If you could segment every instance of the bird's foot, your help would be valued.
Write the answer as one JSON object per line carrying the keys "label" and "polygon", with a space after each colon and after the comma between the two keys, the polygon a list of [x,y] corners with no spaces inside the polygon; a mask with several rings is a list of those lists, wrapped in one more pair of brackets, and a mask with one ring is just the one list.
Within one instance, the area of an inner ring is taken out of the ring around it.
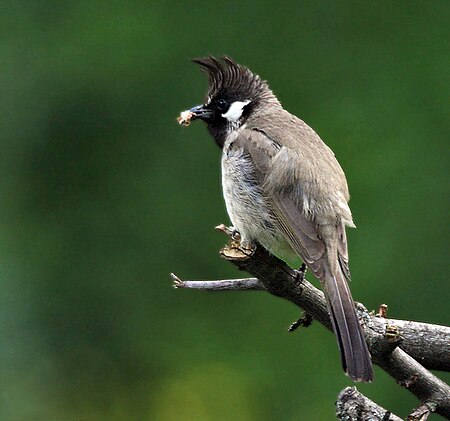
{"label": "bird's foot", "polygon": [[237,229],[233,227],[229,227],[229,228],[231,232],[231,237],[233,241],[240,244],[242,239],[241,235]]}
{"label": "bird's foot", "polygon": [[237,229],[233,227],[229,227],[231,240],[231,246],[238,248],[244,252],[244,254],[248,255],[249,256],[253,255],[256,249],[256,245],[254,243],[250,242],[244,241],[240,233]]}
{"label": "bird's foot", "polygon": [[235,227],[231,226],[227,226],[223,224],[219,225],[215,227],[216,230],[224,232],[226,234],[231,238],[232,242],[236,243],[236,245],[240,246],[240,245],[242,238],[239,232]]}
{"label": "bird's foot", "polygon": [[304,262],[298,270],[296,270],[296,276],[295,281],[297,285],[301,284],[305,278],[307,270],[307,267],[305,263]]}
{"label": "bird's foot", "polygon": [[232,227],[228,227],[223,224],[221,224],[215,227],[218,230],[223,232],[227,234],[231,239],[229,246],[230,249],[237,249],[246,256],[250,256],[253,255],[256,249],[256,244],[252,242],[244,241],[240,233],[236,228]]}
{"label": "bird's foot", "polygon": [[288,329],[289,333],[294,331],[301,326],[307,327],[311,325],[313,319],[311,315],[305,312],[301,317],[290,325]]}
{"label": "bird's foot", "polygon": [[[237,230],[236,232],[236,237],[239,238],[238,246],[247,256],[251,256],[255,253],[256,249],[256,244],[252,242],[246,242],[242,241],[241,235]],[[233,236],[233,240],[236,241],[234,238]]]}

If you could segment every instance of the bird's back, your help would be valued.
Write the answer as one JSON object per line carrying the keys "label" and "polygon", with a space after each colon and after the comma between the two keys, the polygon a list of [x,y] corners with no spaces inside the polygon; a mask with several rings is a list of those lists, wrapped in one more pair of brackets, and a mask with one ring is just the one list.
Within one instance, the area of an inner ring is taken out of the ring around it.
{"label": "bird's back", "polygon": [[351,214],[348,204],[349,192],[345,175],[332,150],[323,142],[316,132],[303,121],[280,107],[276,111],[274,118],[274,110],[270,110],[270,118],[265,112],[260,112],[248,119],[246,126],[249,129],[261,131],[279,147],[279,151],[272,160],[271,170],[266,175],[265,186],[268,194],[275,193],[282,189],[293,189],[288,193],[297,195],[299,206],[304,207],[304,212],[309,212],[321,221],[331,221],[337,218],[343,221],[346,225],[353,226]]}

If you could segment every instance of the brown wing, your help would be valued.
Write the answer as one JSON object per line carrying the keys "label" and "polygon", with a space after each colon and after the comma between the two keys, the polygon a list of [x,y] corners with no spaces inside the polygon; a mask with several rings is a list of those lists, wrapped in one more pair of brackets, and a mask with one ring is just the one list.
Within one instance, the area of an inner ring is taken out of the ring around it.
{"label": "brown wing", "polygon": [[[347,245],[344,222],[339,216],[340,203],[322,206],[316,203],[310,214],[311,206],[305,206],[306,200],[301,183],[314,183],[314,175],[303,171],[301,182],[296,179],[297,167],[303,164],[296,159],[297,155],[260,131],[244,130],[235,141],[243,148],[253,161],[258,181],[261,185],[279,228],[287,241],[313,272],[316,277],[322,281],[332,324],[340,349],[343,368],[354,381],[371,381],[373,377],[370,356],[356,312],[351,294],[344,276],[349,277]],[[331,197],[326,185],[322,191],[320,184],[316,186],[317,196],[310,198],[310,202]]]}
{"label": "brown wing", "polygon": [[[319,235],[319,228],[316,222],[309,218],[302,205],[301,192],[292,190],[300,187],[295,185],[295,176],[291,183],[289,171],[298,164],[294,162],[283,163],[283,159],[286,149],[260,131],[252,130],[243,130],[236,141],[249,155],[254,163],[258,179],[262,186],[279,228],[286,240],[319,279],[323,279],[326,250],[326,245]],[[273,181],[271,186],[267,186],[267,175],[273,175],[274,163],[280,177],[278,189],[273,188]],[[279,168],[285,164],[287,165],[284,176]],[[286,153],[286,160],[292,158]]]}

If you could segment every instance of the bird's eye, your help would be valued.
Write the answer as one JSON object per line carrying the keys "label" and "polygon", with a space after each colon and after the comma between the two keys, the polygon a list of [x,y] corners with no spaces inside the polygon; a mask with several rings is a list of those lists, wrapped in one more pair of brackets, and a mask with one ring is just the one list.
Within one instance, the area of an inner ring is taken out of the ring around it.
{"label": "bird's eye", "polygon": [[219,99],[216,104],[217,108],[221,111],[225,111],[226,110],[228,106],[228,102],[224,99]]}

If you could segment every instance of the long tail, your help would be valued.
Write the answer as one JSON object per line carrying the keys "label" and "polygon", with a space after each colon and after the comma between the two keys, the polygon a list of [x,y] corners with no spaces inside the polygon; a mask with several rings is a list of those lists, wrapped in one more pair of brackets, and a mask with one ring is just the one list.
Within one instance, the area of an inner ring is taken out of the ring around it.
{"label": "long tail", "polygon": [[326,295],[333,328],[337,339],[341,354],[342,363],[344,370],[352,380],[357,381],[370,382],[373,378],[371,359],[361,326],[357,317],[353,300],[346,280],[340,267],[339,266],[336,275],[329,275],[325,277],[325,295]]}

